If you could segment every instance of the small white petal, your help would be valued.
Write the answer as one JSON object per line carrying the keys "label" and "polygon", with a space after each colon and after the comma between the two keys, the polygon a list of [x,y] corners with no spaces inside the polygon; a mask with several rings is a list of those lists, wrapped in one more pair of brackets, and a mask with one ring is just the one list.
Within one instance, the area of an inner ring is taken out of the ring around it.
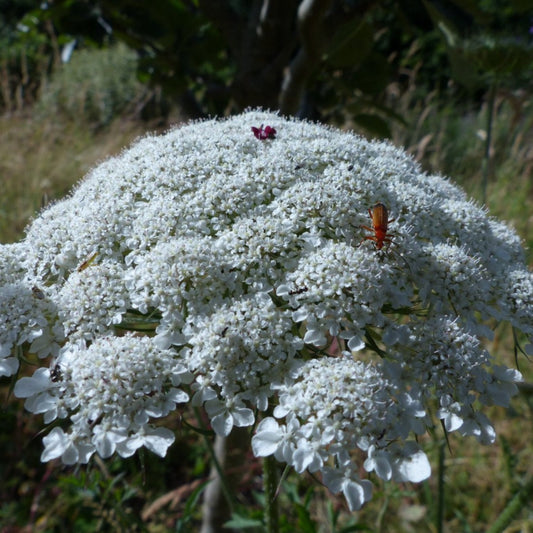
{"label": "small white petal", "polygon": [[309,344],[316,346],[321,346],[326,345],[327,339],[323,333],[320,330],[315,329],[309,330],[305,333],[304,339],[304,343]]}
{"label": "small white petal", "polygon": [[0,376],[6,376],[8,377],[16,373],[19,367],[19,360],[14,357],[8,357],[6,358],[0,359]]}
{"label": "small white petal", "polygon": [[247,408],[236,408],[231,411],[233,417],[234,425],[238,427],[245,427],[253,425],[255,421],[255,417],[253,411]]}
{"label": "small white petal", "polygon": [[15,395],[20,398],[26,398],[34,395],[49,389],[52,384],[49,375],[49,369],[45,368],[41,368],[36,370],[32,377],[22,377],[16,384],[14,390]]}
{"label": "small white petal", "polygon": [[518,370],[499,365],[494,365],[493,369],[495,377],[504,382],[508,382],[512,383],[523,382],[523,376]]}
{"label": "small white petal", "polygon": [[277,449],[282,438],[282,432],[278,423],[274,419],[269,417],[261,421],[257,428],[256,433],[252,439],[252,448],[253,452],[256,457],[263,457],[271,455],[276,452]]}
{"label": "small white petal", "polygon": [[296,322],[301,322],[307,319],[309,315],[309,311],[303,308],[299,308],[301,309],[298,309],[292,313],[292,319]]}
{"label": "small white petal", "polygon": [[343,485],[343,493],[347,501],[350,511],[355,511],[360,509],[365,503],[371,499],[372,495],[372,483],[366,480],[352,481],[354,480],[346,480]]}
{"label": "small white petal", "polygon": [[439,416],[444,422],[445,427],[447,432],[452,432],[458,430],[462,426],[464,422],[462,418],[456,414],[452,412],[446,411],[448,412],[443,412]]}
{"label": "small white petal", "polygon": [[145,438],[145,447],[161,457],[165,457],[169,446],[172,445],[175,439],[175,435],[168,428],[160,427],[150,431]]}
{"label": "small white petal", "polygon": [[[422,450],[419,450],[402,457],[398,457],[395,461],[395,472],[394,479],[401,482],[408,481],[417,483],[429,478],[431,474],[431,467],[428,459],[426,455]],[[414,450],[417,444],[409,446],[409,441],[403,450],[404,454],[409,453],[410,449]]]}
{"label": "small white petal", "polygon": [[352,352],[356,352],[361,350],[365,347],[365,343],[363,339],[359,336],[357,335],[352,337],[351,337],[348,342],[348,347]]}
{"label": "small white petal", "polygon": [[390,462],[387,457],[378,456],[375,460],[374,470],[378,476],[382,479],[387,481],[391,479],[392,475],[392,468]]}
{"label": "small white petal", "polygon": [[60,457],[71,443],[70,439],[61,428],[56,427],[47,435],[43,439],[43,444],[46,446],[41,455],[41,461],[46,462]]}
{"label": "small white petal", "polygon": [[228,412],[224,412],[215,416],[211,420],[211,425],[216,434],[222,436],[228,436],[233,428],[233,418]]}
{"label": "small white petal", "polygon": [[175,389],[172,391],[170,391],[167,397],[171,400],[176,403],[185,403],[189,401],[189,395],[185,392],[180,389]]}

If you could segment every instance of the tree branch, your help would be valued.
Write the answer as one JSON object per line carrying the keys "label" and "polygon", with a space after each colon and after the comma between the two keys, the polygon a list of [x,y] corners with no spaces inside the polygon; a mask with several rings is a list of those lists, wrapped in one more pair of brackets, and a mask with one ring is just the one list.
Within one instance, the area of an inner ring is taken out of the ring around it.
{"label": "tree branch", "polygon": [[279,90],[282,82],[283,70],[287,64],[297,45],[294,33],[295,20],[298,0],[262,0],[255,3],[250,12],[249,21],[246,34],[243,38],[239,52],[236,57],[237,72],[232,88],[238,107],[242,108],[252,106],[265,106],[271,108],[277,108]]}
{"label": "tree branch", "polygon": [[304,89],[308,79],[319,61],[324,47],[324,19],[327,11],[332,4],[332,0],[303,0],[298,9],[298,26],[301,43],[301,48],[287,70],[282,85],[279,103],[280,109],[284,114],[297,114],[303,98]]}

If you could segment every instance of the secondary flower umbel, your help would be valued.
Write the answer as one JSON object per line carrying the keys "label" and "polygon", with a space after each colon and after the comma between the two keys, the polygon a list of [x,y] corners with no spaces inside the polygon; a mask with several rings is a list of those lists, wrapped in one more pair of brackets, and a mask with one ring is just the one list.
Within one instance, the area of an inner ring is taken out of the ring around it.
{"label": "secondary flower umbel", "polygon": [[[521,374],[495,364],[480,342],[497,322],[508,321],[528,338],[533,337],[533,285],[517,235],[467,199],[462,191],[443,178],[425,175],[409,157],[387,143],[368,142],[351,134],[254,110],[223,121],[208,121],[179,128],[161,137],[146,137],[120,156],[97,166],[68,199],[51,206],[34,221],[22,243],[0,247],[0,373],[14,375],[22,352],[49,358],[47,366],[18,381],[15,390],[31,412],[44,414],[45,423],[65,419],[44,438],[43,461],[59,457],[66,463],[87,462],[93,454],[130,456],[142,445],[163,456],[174,437],[163,425],[152,422],[189,403],[204,407],[217,434],[228,435],[234,426],[250,426],[274,404],[272,416],[262,416],[252,443],[256,456],[273,455],[298,471],[318,472],[332,492],[342,492],[353,510],[371,498],[371,483],[361,477],[363,469],[385,480],[417,482],[430,476],[429,462],[416,439],[441,419],[447,429],[491,443],[496,433],[481,409],[490,404],[507,405]],[[387,227],[376,230],[376,242],[366,240],[369,208],[379,203],[388,209]]]}

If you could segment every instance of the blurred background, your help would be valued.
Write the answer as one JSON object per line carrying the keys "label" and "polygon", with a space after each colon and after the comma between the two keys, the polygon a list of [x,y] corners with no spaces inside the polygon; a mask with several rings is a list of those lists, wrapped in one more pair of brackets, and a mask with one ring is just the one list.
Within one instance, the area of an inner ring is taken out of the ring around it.
{"label": "blurred background", "polygon": [[[0,243],[22,239],[26,225],[41,208],[62,197],[91,168],[147,132],[163,132],[184,121],[233,114],[250,107],[261,107],[355,131],[369,138],[387,138],[408,151],[426,171],[448,175],[495,216],[508,220],[531,248],[533,213],[533,0],[158,0],[151,2],[128,0],[61,0],[42,2],[31,0],[0,0]],[[11,397],[9,380],[2,378],[0,390],[0,532],[29,531],[196,531],[201,509],[198,503],[199,490],[209,471],[209,458],[202,440],[176,426],[178,438],[165,461],[148,453],[129,460],[94,461],[90,467],[66,468],[57,463],[41,464],[40,421],[24,414],[22,404]],[[533,531],[533,510],[528,504],[533,494],[532,391],[525,386],[509,410],[493,409],[499,437],[497,446],[481,447],[474,441],[450,437],[450,451],[446,454],[445,532],[486,532],[514,497],[522,503],[506,524],[506,533]],[[314,479],[288,476],[282,495],[286,531],[322,532],[347,531],[420,532],[435,531],[437,477],[419,486],[377,484],[374,499],[359,513],[349,514],[342,499],[332,498]],[[260,514],[261,466],[250,456],[240,488],[242,506],[240,527]],[[515,366],[512,330],[500,326],[489,348],[509,366]],[[520,368],[531,383],[531,363],[521,356]],[[437,462],[441,443],[427,443],[429,454]]]}

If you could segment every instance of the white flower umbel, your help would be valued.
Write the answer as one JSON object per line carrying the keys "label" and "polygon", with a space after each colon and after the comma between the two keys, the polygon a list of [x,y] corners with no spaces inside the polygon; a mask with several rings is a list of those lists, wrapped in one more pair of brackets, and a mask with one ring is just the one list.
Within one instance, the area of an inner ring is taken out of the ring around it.
{"label": "white flower umbel", "polygon": [[65,345],[51,370],[41,368],[30,378],[22,378],[16,383],[15,394],[20,397],[26,397],[26,408],[33,412],[44,413],[46,422],[70,416],[71,428],[67,433],[58,427],[44,440],[45,448],[42,458],[43,462],[60,456],[65,463],[87,462],[93,452],[97,451],[102,457],[108,457],[116,451],[123,457],[131,456],[139,447],[145,446],[163,457],[174,440],[173,432],[165,428],[154,428],[149,425],[149,419],[163,417],[176,409],[176,404],[188,402],[189,396],[179,387],[183,383],[188,384],[193,379],[174,350],[159,350],[151,338],[127,335],[122,337],[98,337],[88,348],[82,343]]}
{"label": "white flower umbel", "polygon": [[[492,219],[446,179],[427,175],[403,152],[386,143],[369,142],[355,135],[261,111],[251,111],[229,119],[189,124],[159,137],[145,137],[121,155],[96,167],[67,199],[50,207],[35,219],[22,243],[0,247],[0,375],[15,375],[23,356],[51,357],[49,366],[19,380],[15,389],[30,411],[57,425],[44,439],[43,461],[59,457],[67,464],[88,461],[92,454],[130,456],[142,445],[163,456],[174,438],[161,419],[184,403],[204,407],[215,431],[222,436],[260,420],[252,444],[256,456],[272,456],[299,471],[317,472],[332,492],[343,492],[351,509],[357,509],[371,497],[371,483],[361,477],[363,470],[386,480],[419,482],[430,475],[429,462],[416,440],[440,419],[448,431],[473,436],[485,444],[494,441],[494,428],[480,409],[489,404],[507,405],[521,377],[518,372],[496,365],[481,344],[499,322],[507,321],[530,342],[533,335],[533,284],[518,237],[511,229]],[[373,221],[368,212],[378,202],[380,206]]]}

